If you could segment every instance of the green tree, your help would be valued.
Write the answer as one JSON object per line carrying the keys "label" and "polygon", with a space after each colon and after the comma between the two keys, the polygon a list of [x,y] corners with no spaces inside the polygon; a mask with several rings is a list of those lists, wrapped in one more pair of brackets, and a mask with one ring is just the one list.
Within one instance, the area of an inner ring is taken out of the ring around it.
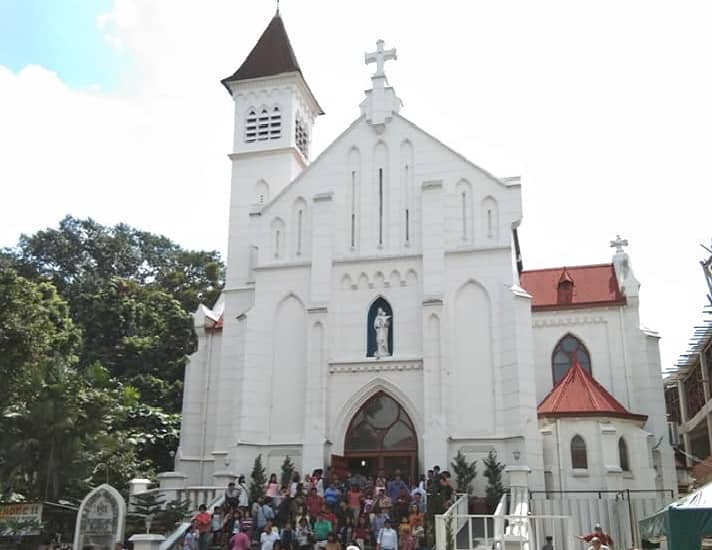
{"label": "green tree", "polygon": [[77,296],[92,292],[104,282],[116,277],[133,281],[139,284],[162,289],[179,301],[187,311],[194,311],[200,302],[211,306],[219,295],[222,284],[223,266],[217,251],[186,251],[165,236],[157,235],[122,224],[106,227],[89,218],[84,220],[68,216],[61,220],[57,229],[49,228],[31,235],[21,235],[17,247],[5,251],[5,258],[23,275],[30,278],[44,277],[54,283],[62,296],[72,304]]}
{"label": "green tree", "polygon": [[295,470],[295,466],[288,454],[284,460],[281,466],[281,477],[280,475],[281,482],[281,486],[289,486],[291,482]]}
{"label": "green tree", "polygon": [[265,493],[265,485],[267,481],[265,468],[262,463],[262,456],[260,453],[255,459],[251,473],[250,496],[250,503],[252,503],[263,497]]}
{"label": "green tree", "polygon": [[4,420],[18,414],[26,402],[35,394],[38,384],[48,372],[77,364],[81,341],[81,334],[70,318],[68,305],[58,296],[54,287],[47,283],[37,284],[19,276],[15,270],[0,267],[0,376],[2,380],[0,387],[0,429]]}
{"label": "green tree", "polygon": [[154,492],[136,494],[131,497],[133,509],[130,513],[132,527],[134,532],[140,532],[144,530],[148,534],[153,528],[154,532],[162,530],[161,519],[161,514],[164,508],[165,498],[161,493]]}
{"label": "green tree", "polygon": [[477,474],[476,466],[477,460],[474,460],[470,463],[462,452],[459,450],[451,465],[457,479],[456,484],[456,489],[458,493],[465,493],[469,495],[472,493],[472,489],[471,485]]}
{"label": "green tree", "polygon": [[19,276],[12,269],[0,268],[0,356],[0,369],[7,382],[0,393],[0,496],[19,494],[32,499],[52,499],[83,496],[90,486],[111,476],[124,486],[130,471],[132,476],[146,467],[136,455],[137,446],[126,445],[124,426],[128,409],[136,406],[136,392],[109,377],[107,371],[95,363],[80,371],[75,367],[81,348],[81,337],[78,329],[68,316],[67,304],[59,297],[51,283],[35,283]]}
{"label": "green tree", "polygon": [[486,501],[489,513],[493,513],[497,506],[504,492],[502,481],[502,472],[505,466],[497,461],[497,454],[495,450],[490,450],[487,458],[483,460],[484,468],[485,466],[484,475],[489,480],[486,489]]}
{"label": "green tree", "polygon": [[137,388],[143,402],[173,413],[179,412],[182,399],[182,385],[187,355],[195,351],[197,342],[193,330],[192,318],[175,299],[162,290],[143,286],[130,280],[114,278],[105,283],[92,294],[83,295],[75,300],[85,313],[82,319],[85,345],[81,360],[82,365],[99,362],[109,371],[110,375]]}

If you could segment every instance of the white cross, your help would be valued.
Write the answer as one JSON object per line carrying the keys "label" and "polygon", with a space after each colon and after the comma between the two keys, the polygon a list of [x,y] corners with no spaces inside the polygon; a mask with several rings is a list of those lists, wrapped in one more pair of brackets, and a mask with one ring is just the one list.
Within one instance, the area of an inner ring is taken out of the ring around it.
{"label": "white cross", "polygon": [[397,59],[395,48],[388,50],[384,50],[384,41],[380,39],[377,42],[377,50],[374,52],[365,54],[365,64],[376,63],[376,71],[373,76],[376,77],[385,77],[384,66],[385,61]]}
{"label": "white cross", "polygon": [[610,247],[615,247],[616,249],[616,253],[620,253],[624,252],[623,248],[624,246],[628,246],[629,243],[628,243],[627,239],[621,239],[621,235],[617,235],[615,240],[611,241],[610,242]]}

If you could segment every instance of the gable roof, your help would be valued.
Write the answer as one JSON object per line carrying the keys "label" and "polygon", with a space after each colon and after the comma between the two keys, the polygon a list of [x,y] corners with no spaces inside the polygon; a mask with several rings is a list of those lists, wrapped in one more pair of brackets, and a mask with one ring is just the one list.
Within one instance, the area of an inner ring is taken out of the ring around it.
{"label": "gable roof", "polygon": [[583,368],[575,359],[574,364],[537,407],[538,417],[593,416],[616,417],[642,421],[647,420],[647,415],[632,414]]}
{"label": "gable roof", "polygon": [[[613,264],[606,264],[562,267],[523,271],[520,275],[520,284],[532,297],[532,310],[536,311],[617,305],[624,305],[626,301],[625,297],[620,291]],[[573,283],[573,295],[571,301],[561,301],[558,289],[561,282],[568,282]]]}

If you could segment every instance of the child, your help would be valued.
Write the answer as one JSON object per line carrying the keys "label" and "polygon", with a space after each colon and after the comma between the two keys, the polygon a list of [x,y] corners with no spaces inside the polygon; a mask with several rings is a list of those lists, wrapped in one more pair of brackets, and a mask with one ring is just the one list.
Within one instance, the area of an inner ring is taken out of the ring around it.
{"label": "child", "polygon": [[183,543],[182,550],[197,550],[198,546],[198,533],[197,522],[193,520],[190,526],[187,530],[183,538]]}

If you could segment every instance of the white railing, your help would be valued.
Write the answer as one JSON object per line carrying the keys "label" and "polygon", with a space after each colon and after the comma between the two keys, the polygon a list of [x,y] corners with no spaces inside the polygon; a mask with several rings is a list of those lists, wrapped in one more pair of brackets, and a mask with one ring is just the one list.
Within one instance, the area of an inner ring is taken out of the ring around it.
{"label": "white railing", "polygon": [[448,525],[454,537],[462,528],[466,520],[462,519],[468,514],[469,495],[458,493],[455,501],[443,514],[435,516],[435,537],[437,550],[445,550],[447,537]]}
{"label": "white railing", "polygon": [[[174,548],[180,548],[178,544],[186,530],[190,525],[189,521],[182,522],[171,534],[170,533],[160,545],[159,550],[170,550]],[[216,506],[222,506],[224,503],[224,492],[206,504],[208,510],[212,510]]]}
{"label": "white railing", "polygon": [[[451,531],[453,535],[449,548],[445,536],[436,541],[436,548],[446,550],[537,550],[545,544],[547,536],[553,536],[552,545],[558,550],[579,550],[580,542],[575,538],[571,528],[571,517],[563,515],[548,515],[544,516],[528,515],[485,515],[469,514],[462,517],[451,515],[449,520],[453,525],[460,524],[465,526],[458,532]],[[505,527],[500,530],[493,526],[500,520]]]}

